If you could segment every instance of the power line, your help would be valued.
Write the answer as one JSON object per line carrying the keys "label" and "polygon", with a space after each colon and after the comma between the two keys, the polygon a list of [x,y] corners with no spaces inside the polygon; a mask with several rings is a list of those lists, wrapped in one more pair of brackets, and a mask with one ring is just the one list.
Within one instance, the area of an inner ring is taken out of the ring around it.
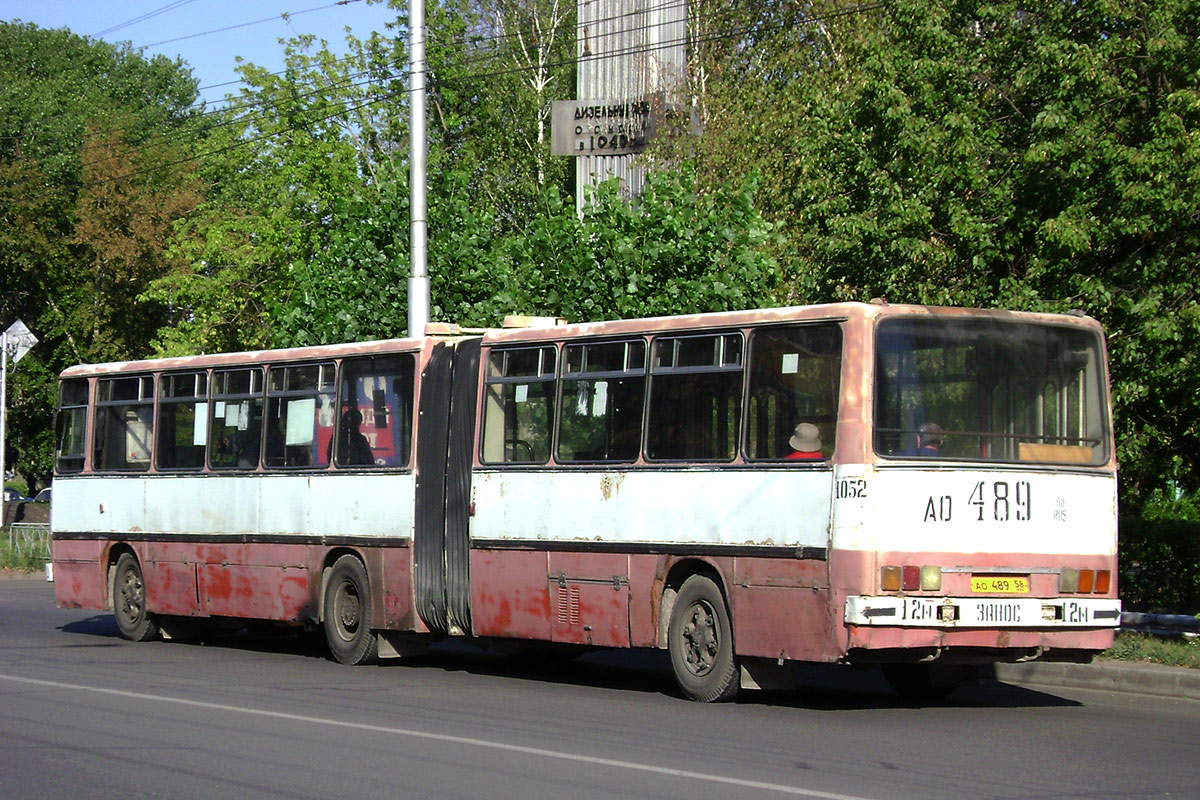
{"label": "power line", "polygon": [[[698,44],[727,40],[755,32],[766,32],[782,30],[790,26],[786,23],[764,27],[754,26],[690,39],[686,36],[652,45],[638,45],[611,52],[548,63],[547,68],[554,68],[591,61],[598,61],[619,56],[642,55],[692,42]],[[164,164],[137,169],[132,172],[84,185],[80,188],[103,185],[201,160],[266,140],[278,135],[304,130],[299,127],[286,127],[281,130],[243,139],[223,147],[174,160]],[[406,87],[400,90],[388,92],[350,106],[339,106],[338,110],[326,115],[306,120],[310,124],[318,124],[396,98],[410,91]],[[876,0],[850,8],[808,17],[804,20],[806,25],[873,11],[890,5],[893,0]],[[529,71],[525,65],[511,68],[475,73],[444,81],[432,80],[434,89],[438,85],[467,85],[481,80]],[[94,162],[88,162],[89,166],[114,158],[132,156],[151,145]],[[256,121],[251,114],[250,120],[239,117],[228,124],[244,123],[249,127]],[[500,58],[503,54],[495,54],[484,60]],[[396,76],[404,79],[408,72]]]}
{"label": "power line", "polygon": [[296,12],[286,12],[279,15],[202,32],[151,43],[140,46],[144,49],[177,42],[229,31],[265,23],[298,16],[339,6],[343,6],[362,1],[363,0],[337,0],[337,2]]}
{"label": "power line", "polygon": [[[627,18],[640,14],[674,10],[687,7],[689,0],[667,0],[659,4],[649,5],[639,11],[623,12],[606,17],[591,19],[584,23],[576,23],[577,30],[587,25],[605,23]],[[464,35],[448,40],[442,44],[448,47],[472,45],[476,47],[489,44],[495,45],[520,40],[521,33],[509,33],[493,36]],[[261,105],[261,101],[246,97],[244,102],[240,102],[230,96],[223,100],[213,101],[213,103],[227,103],[226,105],[201,111],[201,116],[213,116],[230,111],[236,111]],[[130,129],[136,126],[132,124],[83,133],[85,139]],[[474,58],[468,58],[461,61],[460,66],[505,57],[503,53],[489,52]],[[209,88],[248,83],[245,79],[196,88],[197,93]],[[332,81],[326,88],[352,87],[363,84]],[[600,34],[599,38],[618,36],[630,31],[620,29]],[[362,70],[346,77],[351,80],[369,74],[370,70]],[[338,65],[349,61],[356,56],[350,55],[335,60],[331,64]],[[724,11],[704,15],[704,19],[726,16],[729,12]],[[71,115],[65,113],[42,118],[43,122],[62,118]],[[267,74],[272,77],[288,74],[290,67]],[[183,111],[198,109],[209,101],[202,101],[198,104],[194,103]],[[215,30],[191,35],[187,38],[220,32]],[[432,32],[430,38],[436,45],[438,41],[437,32]],[[0,137],[12,141],[20,138],[15,136]],[[255,23],[245,23],[231,28],[241,27]],[[639,26],[639,29],[647,29],[656,26]],[[670,20],[657,24],[662,25],[671,24]],[[311,92],[298,97],[306,97],[317,92]],[[359,0],[346,0],[351,3]],[[228,30],[232,28],[219,29]]]}
{"label": "power line", "polygon": [[174,0],[176,1],[155,10],[91,35],[91,38],[99,38],[125,28],[191,3],[195,0]]}

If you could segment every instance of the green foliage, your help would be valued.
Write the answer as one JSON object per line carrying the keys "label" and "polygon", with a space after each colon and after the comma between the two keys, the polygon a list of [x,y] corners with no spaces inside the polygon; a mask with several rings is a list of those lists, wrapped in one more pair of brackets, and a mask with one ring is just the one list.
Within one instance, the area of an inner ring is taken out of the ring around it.
{"label": "green foliage", "polygon": [[1135,633],[1118,633],[1112,648],[1100,656],[1105,659],[1151,663],[1200,669],[1200,639],[1163,639],[1150,635]]}
{"label": "green foliage", "polygon": [[1192,277],[1200,263],[1200,85],[1200,7],[1192,0],[1069,3],[896,0],[868,11],[833,3],[784,7],[769,3],[711,4],[741,17],[746,39],[712,42],[705,51],[704,135],[675,144],[675,151],[692,150],[705,181],[726,181],[753,165],[768,177],[758,201],[768,219],[780,219],[787,244],[778,251],[786,272],[782,299],[805,302],[885,296],[892,301],[1056,311],[1081,309],[1103,321],[1109,335],[1124,510],[1134,514],[1153,489],[1172,479],[1189,492],[1200,488],[1194,453],[1200,452],[1199,310]]}
{"label": "green foliage", "polygon": [[40,553],[26,552],[19,553],[9,546],[7,531],[2,531],[0,536],[0,570],[11,570],[21,572],[34,572],[43,570],[48,558]]}
{"label": "green foliage", "polygon": [[[583,321],[755,307],[766,302],[779,270],[765,248],[774,240],[773,229],[753,205],[755,183],[699,194],[691,170],[659,172],[649,179],[642,197],[632,206],[620,198],[615,180],[601,185],[581,218],[553,185],[544,191],[537,214],[523,232],[502,234],[495,218],[478,208],[465,177],[444,171],[430,193],[429,220],[430,238],[429,261],[435,317],[470,326],[495,326],[509,313],[534,313]],[[356,194],[337,204],[328,247],[290,273],[295,288],[276,316],[276,343],[294,345],[400,336],[407,326],[407,185],[398,180],[374,192]]]}
{"label": "green foliage", "polygon": [[1194,521],[1138,519],[1122,517],[1119,528],[1119,591],[1126,610],[1153,612],[1194,613],[1200,609],[1200,523]]}
{"label": "green foliage", "polygon": [[661,170],[648,177],[641,196],[632,205],[622,200],[615,179],[603,183],[596,189],[580,220],[552,188],[545,198],[546,215],[534,223],[524,236],[511,238],[507,262],[515,271],[511,278],[520,309],[577,320],[616,319],[756,307],[766,302],[777,279],[778,267],[765,248],[775,241],[773,229],[753,203],[757,184],[752,179],[737,189],[724,185],[708,193],[699,192],[692,169],[685,167],[678,171]]}
{"label": "green foliage", "polygon": [[41,30],[30,24],[0,22],[0,326],[20,317],[42,341],[10,375],[9,459],[29,482],[44,485],[50,477],[55,374],[72,363],[127,358],[148,353],[148,336],[166,320],[164,307],[136,299],[146,284],[163,271],[162,257],[174,222],[196,204],[195,188],[182,164],[186,151],[182,143],[193,129],[196,82],[181,64],[159,57],[148,60],[128,48],[79,37],[65,30]]}

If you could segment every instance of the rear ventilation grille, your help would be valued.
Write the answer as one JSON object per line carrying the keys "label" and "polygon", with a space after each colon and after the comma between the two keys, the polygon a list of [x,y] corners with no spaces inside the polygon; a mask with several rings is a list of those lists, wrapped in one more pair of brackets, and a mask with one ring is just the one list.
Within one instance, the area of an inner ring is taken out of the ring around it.
{"label": "rear ventilation grille", "polygon": [[578,586],[570,586],[568,587],[560,587],[558,591],[558,623],[565,625],[578,625],[580,621],[580,595]]}

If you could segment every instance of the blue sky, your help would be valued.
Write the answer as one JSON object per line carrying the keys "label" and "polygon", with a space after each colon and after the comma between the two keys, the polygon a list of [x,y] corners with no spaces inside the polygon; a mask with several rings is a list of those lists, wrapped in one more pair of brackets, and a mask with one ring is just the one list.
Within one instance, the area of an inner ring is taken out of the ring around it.
{"label": "blue sky", "polygon": [[384,33],[386,23],[396,20],[397,13],[382,2],[368,5],[367,0],[351,0],[344,5],[336,5],[334,0],[117,0],[106,2],[95,0],[0,0],[0,20],[31,22],[43,28],[67,28],[74,33],[111,42],[128,42],[150,54],[161,54],[187,62],[200,82],[201,96],[211,104],[238,88],[236,84],[219,85],[238,80],[236,56],[276,72],[283,68],[283,46],[277,41],[308,33],[327,40],[333,52],[344,52],[345,27],[350,27],[357,38],[366,38],[374,29]]}

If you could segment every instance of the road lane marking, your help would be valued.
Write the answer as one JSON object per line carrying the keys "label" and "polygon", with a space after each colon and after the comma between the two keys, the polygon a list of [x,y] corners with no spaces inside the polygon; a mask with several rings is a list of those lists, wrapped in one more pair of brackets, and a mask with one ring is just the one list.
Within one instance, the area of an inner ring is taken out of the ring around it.
{"label": "road lane marking", "polygon": [[48,688],[77,691],[245,715],[434,741],[534,756],[550,759],[688,779],[746,789],[754,789],[818,800],[872,800],[861,796],[825,792],[780,784],[742,779],[627,761],[591,756],[475,738],[355,722],[199,701],[188,699],[0,674],[0,680]]}

